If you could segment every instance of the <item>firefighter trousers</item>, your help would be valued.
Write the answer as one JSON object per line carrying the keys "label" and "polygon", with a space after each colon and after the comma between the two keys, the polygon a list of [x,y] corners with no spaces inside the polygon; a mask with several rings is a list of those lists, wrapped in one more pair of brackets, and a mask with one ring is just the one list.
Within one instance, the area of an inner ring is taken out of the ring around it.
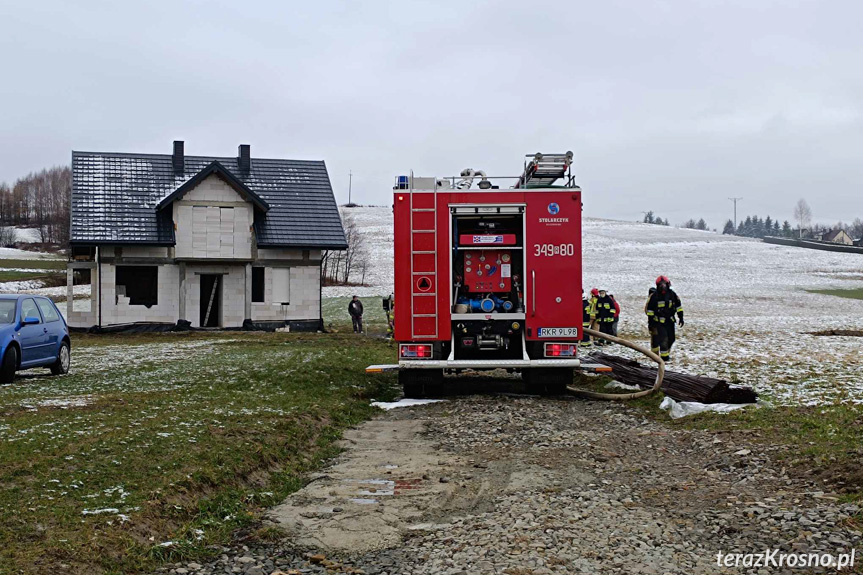
{"label": "firefighter trousers", "polygon": [[[613,329],[612,322],[605,318],[599,320],[599,331],[604,334],[613,335]],[[608,345],[612,343],[608,340],[597,338],[597,345]]]}
{"label": "firefighter trousers", "polygon": [[670,352],[675,340],[675,324],[672,317],[664,322],[655,322],[650,325],[651,343],[652,351],[659,354],[664,361],[670,359]]}
{"label": "firefighter trousers", "polygon": [[[591,346],[592,344],[590,335],[583,331],[583,335],[581,341],[581,346],[586,347]],[[590,323],[591,322],[587,321],[583,323],[583,329],[590,329]]]}

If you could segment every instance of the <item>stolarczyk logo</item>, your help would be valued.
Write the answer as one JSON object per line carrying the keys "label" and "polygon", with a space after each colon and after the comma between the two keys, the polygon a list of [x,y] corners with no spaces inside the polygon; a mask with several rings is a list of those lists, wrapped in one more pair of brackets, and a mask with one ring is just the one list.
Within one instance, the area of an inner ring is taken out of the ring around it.
{"label": "stolarczyk logo", "polygon": [[549,214],[553,215],[557,215],[559,213],[560,209],[559,205],[558,204],[553,202],[548,205],[548,210]]}

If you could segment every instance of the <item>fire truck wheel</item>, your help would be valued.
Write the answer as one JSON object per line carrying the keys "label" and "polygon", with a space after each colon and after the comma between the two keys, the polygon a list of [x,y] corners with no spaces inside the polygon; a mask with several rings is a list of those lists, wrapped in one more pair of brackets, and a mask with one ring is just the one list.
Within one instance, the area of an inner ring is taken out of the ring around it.
{"label": "fire truck wheel", "polygon": [[522,377],[524,384],[526,393],[530,395],[545,395],[546,391],[546,385],[541,372],[543,370],[531,369],[524,369],[522,372]]}
{"label": "fire truck wheel", "polygon": [[533,395],[562,395],[566,393],[566,387],[572,383],[573,371],[571,368],[544,368],[542,369],[527,369],[522,371],[522,377],[524,381],[526,393]]}
{"label": "fire truck wheel", "polygon": [[399,372],[399,381],[403,388],[405,398],[418,398],[438,396],[442,394],[443,386],[443,370],[430,370],[422,369],[420,370],[403,370]]}
{"label": "fire truck wheel", "polygon": [[573,376],[573,370],[570,368],[552,368],[545,370],[545,381],[547,393],[551,395],[562,395],[566,393],[567,386],[572,384]]}

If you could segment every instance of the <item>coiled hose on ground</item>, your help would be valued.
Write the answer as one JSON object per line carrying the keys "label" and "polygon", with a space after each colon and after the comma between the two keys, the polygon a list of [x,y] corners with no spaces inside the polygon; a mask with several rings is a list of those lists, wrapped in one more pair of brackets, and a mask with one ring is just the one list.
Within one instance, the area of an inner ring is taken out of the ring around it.
{"label": "coiled hose on ground", "polygon": [[601,338],[624,346],[637,351],[657,363],[658,367],[655,383],[652,388],[638,392],[614,394],[608,393],[601,393],[584,390],[568,386],[567,389],[571,392],[579,396],[592,399],[607,400],[626,400],[644,397],[653,393],[660,389],[663,381],[665,366],[664,362],[660,356],[650,350],[637,345],[627,340],[623,339],[588,328],[584,328],[584,333],[595,338]]}

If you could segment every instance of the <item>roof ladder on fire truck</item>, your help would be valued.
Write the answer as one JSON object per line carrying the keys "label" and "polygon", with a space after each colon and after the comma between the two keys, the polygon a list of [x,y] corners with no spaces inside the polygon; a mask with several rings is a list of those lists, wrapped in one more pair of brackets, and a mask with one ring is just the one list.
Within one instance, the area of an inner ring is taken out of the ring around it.
{"label": "roof ladder on fire truck", "polygon": [[546,154],[538,153],[533,156],[529,156],[530,160],[526,162],[523,173],[515,187],[520,188],[535,188],[548,187],[554,184],[558,179],[566,177],[573,160],[573,152],[568,152],[564,154]]}
{"label": "roof ladder on fire truck", "polygon": [[436,190],[419,190],[411,189],[409,195],[410,203],[411,251],[411,339],[438,339],[438,291],[437,272],[438,260],[436,252],[438,238],[437,233],[437,220],[436,207],[437,203]]}

